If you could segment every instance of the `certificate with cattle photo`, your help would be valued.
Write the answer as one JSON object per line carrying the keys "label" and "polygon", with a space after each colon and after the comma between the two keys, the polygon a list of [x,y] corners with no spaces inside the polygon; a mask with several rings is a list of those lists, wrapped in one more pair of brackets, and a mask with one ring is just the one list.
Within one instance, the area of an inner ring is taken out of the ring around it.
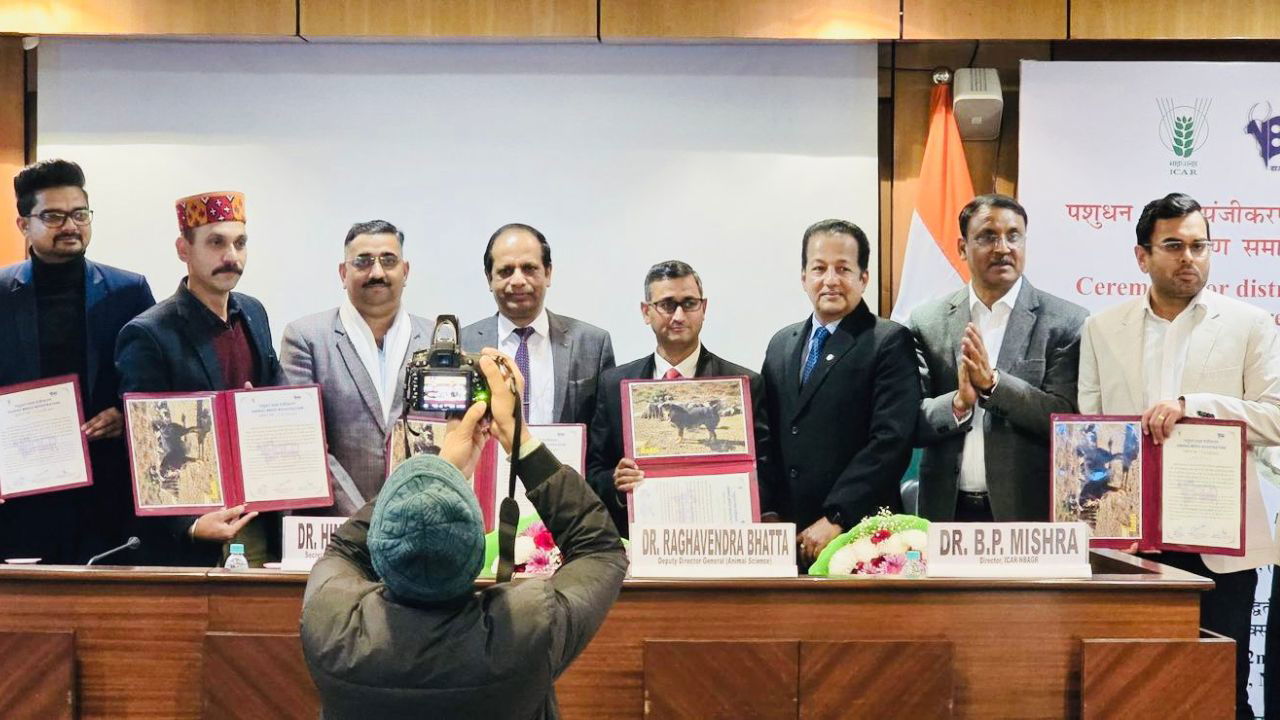
{"label": "certificate with cattle photo", "polygon": [[320,390],[317,384],[215,392],[175,393],[129,393],[124,396],[125,433],[129,448],[136,513],[141,516],[202,514],[211,510],[245,504],[250,512],[331,506],[333,501],[330,483]]}
{"label": "certificate with cattle photo", "polygon": [[645,473],[645,482],[639,486],[627,509],[632,521],[645,524],[718,523],[756,522],[759,518],[759,493],[755,462],[756,454],[750,385],[746,376],[660,380],[624,380],[621,384],[624,453]]}
{"label": "certificate with cattle photo", "polygon": [[1091,547],[1149,550],[1165,550],[1243,556],[1247,451],[1245,428],[1242,422],[1184,417],[1160,445],[1143,432],[1140,416],[1052,415],[1051,466],[1052,521],[1059,522],[1083,521],[1091,527]]}
{"label": "certificate with cattle photo", "polygon": [[83,487],[93,484],[87,440],[81,429],[84,421],[77,376],[67,375],[0,388],[0,500]]}
{"label": "certificate with cattle photo", "polygon": [[410,457],[427,454],[438,455],[440,451],[440,446],[446,433],[446,422],[436,417],[412,413],[407,413],[404,417],[396,419],[388,436],[386,452],[386,475],[389,476],[399,464]]}

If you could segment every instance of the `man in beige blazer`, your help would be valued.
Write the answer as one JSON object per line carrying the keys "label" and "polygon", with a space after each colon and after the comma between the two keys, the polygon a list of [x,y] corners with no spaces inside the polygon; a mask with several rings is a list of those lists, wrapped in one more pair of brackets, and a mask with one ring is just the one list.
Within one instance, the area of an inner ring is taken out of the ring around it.
{"label": "man in beige blazer", "polygon": [[1246,554],[1241,557],[1164,552],[1152,559],[1214,579],[1216,588],[1201,598],[1201,626],[1235,639],[1237,646],[1237,717],[1252,718],[1246,695],[1250,615],[1257,579],[1255,569],[1280,560],[1260,491],[1254,457],[1263,447],[1280,445],[1280,342],[1272,315],[1207,288],[1210,264],[1210,233],[1199,203],[1184,194],[1171,194],[1146,205],[1138,221],[1135,254],[1140,269],[1151,277],[1149,293],[1091,317],[1083,328],[1078,386],[1081,413],[1142,414],[1143,430],[1160,443],[1182,417],[1211,417],[1244,421],[1251,454],[1247,473]]}

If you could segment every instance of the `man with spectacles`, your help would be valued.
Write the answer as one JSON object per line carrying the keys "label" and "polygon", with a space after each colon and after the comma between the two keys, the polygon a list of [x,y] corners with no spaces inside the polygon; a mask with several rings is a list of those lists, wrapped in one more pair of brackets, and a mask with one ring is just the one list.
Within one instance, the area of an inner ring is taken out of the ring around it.
{"label": "man with spectacles", "polygon": [[112,361],[117,333],[129,320],[155,303],[144,276],[86,260],[85,254],[92,236],[92,217],[82,169],[74,162],[50,159],[25,167],[13,180],[18,212],[17,226],[27,246],[28,260],[0,270],[0,335],[9,345],[0,356],[0,386],[69,374],[78,376],[81,399],[87,420],[81,430],[89,441],[93,487],[14,499],[0,507],[0,557],[39,557],[48,563],[81,564],[91,556],[124,542],[129,534],[133,510],[116,371]]}
{"label": "man with spectacles", "polygon": [[1024,278],[1027,218],[1025,209],[1013,198],[998,194],[976,196],[959,213],[958,255],[966,262],[970,277],[969,286],[914,310],[908,324],[914,333],[925,397],[920,406],[915,443],[924,449],[920,469],[918,514],[937,521],[1045,521],[1049,519],[1049,464],[1050,414],[1075,412],[1080,330],[1088,314],[1083,308],[1035,288]]}
{"label": "man with spectacles", "polygon": [[[257,299],[234,291],[247,265],[248,245],[244,194],[237,192],[212,192],[185,197],[175,201],[180,234],[175,241],[175,251],[188,270],[174,294],[125,325],[117,342],[116,365],[121,377],[121,392],[181,392],[214,391],[278,385],[283,378],[272,342],[267,312]],[[183,517],[144,520],[145,530],[155,536],[145,544],[149,561],[157,564],[210,566],[220,562],[223,544],[233,541],[244,544],[248,560],[255,566],[279,553],[278,515],[274,513],[250,525],[257,512],[244,513],[244,505],[208,513],[193,520]]]}
{"label": "man with spectacles", "polygon": [[430,346],[433,327],[427,319],[409,314],[402,305],[402,295],[411,271],[409,261],[403,258],[404,234],[384,219],[353,224],[344,240],[345,258],[337,267],[346,295],[339,307],[293,321],[284,330],[281,353],[281,364],[289,384],[322,384],[334,505],[328,513],[348,517],[376,497],[386,478],[386,448],[393,424],[403,411],[403,380],[405,364],[413,352]]}
{"label": "man with spectacles", "polygon": [[484,273],[498,308],[497,314],[465,326],[461,331],[463,348],[468,352],[478,352],[485,347],[494,347],[514,358],[525,380],[523,409],[526,420],[534,424],[565,423],[588,423],[594,410],[599,374],[614,366],[614,355],[609,332],[579,320],[545,310],[545,295],[552,278],[551,249],[543,233],[527,224],[511,223],[492,233],[483,256]]}
{"label": "man with spectacles", "polygon": [[700,340],[707,304],[700,278],[691,266],[677,259],[652,265],[644,278],[644,301],[639,304],[643,320],[653,331],[657,344],[655,352],[631,362],[606,371],[601,376],[594,415],[590,425],[587,472],[589,481],[608,507],[621,533],[627,535],[627,498],[645,477],[632,458],[624,457],[623,428],[620,389],[622,379],[669,379],[703,377],[744,376],[749,377],[757,452],[758,478],[762,492],[772,484],[767,479],[769,441],[763,381],[757,373],[722,359],[704,347]]}
{"label": "man with spectacles", "polygon": [[1211,261],[1209,224],[1198,202],[1185,194],[1173,193],[1146,204],[1137,222],[1134,253],[1139,268],[1151,278],[1147,294],[1092,316],[1084,326],[1080,353],[1079,404],[1080,412],[1142,416],[1142,430],[1160,444],[1182,417],[1211,417],[1244,421],[1251,450],[1247,466],[1245,555],[1240,557],[1163,551],[1152,559],[1213,579],[1215,588],[1201,597],[1201,626],[1235,639],[1237,717],[1252,718],[1247,698],[1250,615],[1257,581],[1256,568],[1276,563],[1280,556],[1260,491],[1255,459],[1265,447],[1280,445],[1280,340],[1270,313],[1207,288]]}

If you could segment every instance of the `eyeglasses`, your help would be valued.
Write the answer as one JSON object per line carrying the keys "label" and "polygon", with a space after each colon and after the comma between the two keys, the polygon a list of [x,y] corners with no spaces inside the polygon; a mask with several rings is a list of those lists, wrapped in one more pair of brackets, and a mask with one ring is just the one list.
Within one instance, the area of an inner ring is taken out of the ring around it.
{"label": "eyeglasses", "polygon": [[707,298],[698,298],[690,297],[679,300],[668,298],[659,301],[647,303],[646,304],[664,315],[673,315],[677,308],[683,309],[687,314],[703,307]]}
{"label": "eyeglasses", "polygon": [[1012,232],[1006,235],[997,235],[993,233],[982,234],[969,241],[984,249],[993,247],[1003,240],[1007,247],[1015,249],[1021,247],[1024,243],[1025,239],[1022,234],[1016,232]]}
{"label": "eyeglasses", "polygon": [[1171,239],[1155,244],[1148,243],[1143,245],[1151,252],[1153,246],[1163,252],[1170,255],[1180,255],[1189,250],[1192,258],[1202,258],[1207,256],[1212,246],[1212,242],[1207,240],[1186,243]]}
{"label": "eyeglasses", "polygon": [[397,267],[401,263],[401,258],[393,253],[384,253],[376,257],[372,255],[366,254],[357,255],[347,262],[354,268],[362,271],[371,269],[376,261],[385,270],[391,270]]}
{"label": "eyeglasses", "polygon": [[92,223],[93,211],[85,207],[68,212],[51,210],[24,216],[28,218],[38,218],[46,227],[57,228],[62,227],[69,218],[78,226],[85,226]]}

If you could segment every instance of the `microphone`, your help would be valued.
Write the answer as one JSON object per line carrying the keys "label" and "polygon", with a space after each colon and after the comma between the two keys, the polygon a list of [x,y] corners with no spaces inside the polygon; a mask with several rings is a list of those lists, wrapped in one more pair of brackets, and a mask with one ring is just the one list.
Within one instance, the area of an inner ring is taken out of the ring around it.
{"label": "microphone", "polygon": [[87,566],[91,566],[96,562],[102,559],[124,550],[135,550],[141,546],[141,540],[136,536],[131,536],[124,544],[94,556],[88,561]]}

